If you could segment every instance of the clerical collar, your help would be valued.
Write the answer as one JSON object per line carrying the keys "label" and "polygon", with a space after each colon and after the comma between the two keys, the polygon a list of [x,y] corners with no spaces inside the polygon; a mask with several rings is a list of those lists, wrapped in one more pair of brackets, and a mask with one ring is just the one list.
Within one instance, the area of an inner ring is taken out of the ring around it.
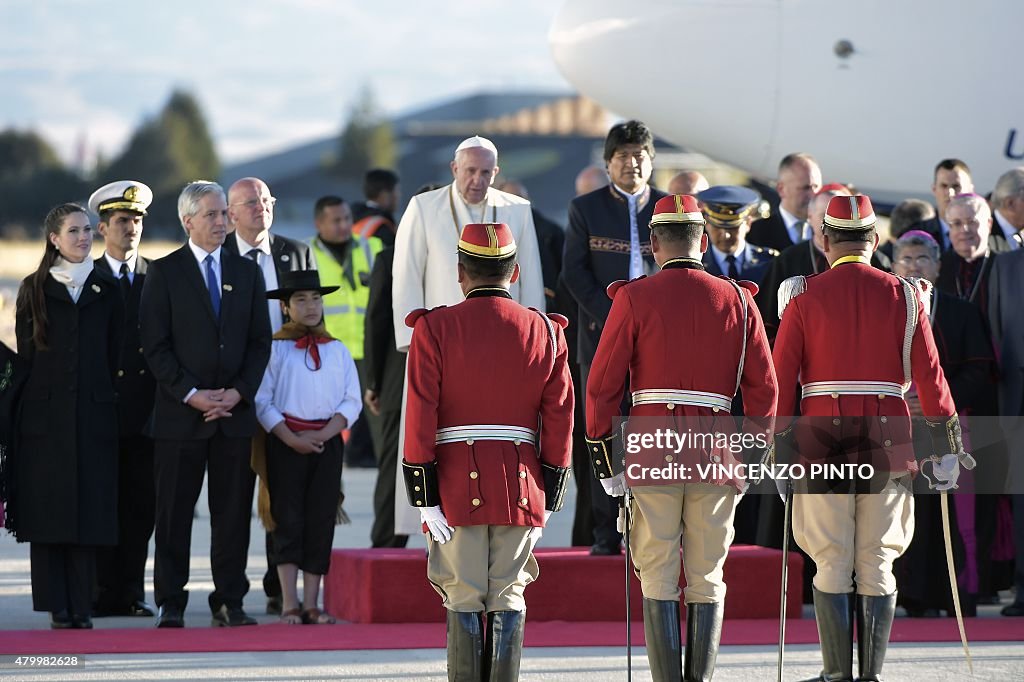
{"label": "clerical collar", "polygon": [[664,270],[671,269],[690,269],[703,270],[705,269],[703,264],[700,260],[688,257],[677,257],[669,260],[662,264],[661,268]]}
{"label": "clerical collar", "polygon": [[849,255],[840,258],[833,262],[830,269],[833,269],[840,265],[850,263],[858,263],[870,266],[870,258],[859,255]]}
{"label": "clerical collar", "polygon": [[495,285],[485,285],[470,290],[466,295],[466,299],[490,297],[495,297],[511,299],[512,297],[507,288]]}

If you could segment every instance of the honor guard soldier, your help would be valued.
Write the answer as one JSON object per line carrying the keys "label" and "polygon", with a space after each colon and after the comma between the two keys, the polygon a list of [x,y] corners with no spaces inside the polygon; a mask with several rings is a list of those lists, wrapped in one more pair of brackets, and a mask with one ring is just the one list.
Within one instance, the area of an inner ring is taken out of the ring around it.
{"label": "honor guard soldier", "polygon": [[702,205],[707,223],[710,246],[703,256],[702,260],[708,273],[716,275],[726,275],[733,279],[743,279],[759,284],[779,252],[774,249],[752,245],[746,239],[761,201],[760,195],[754,190],[739,186],[721,185],[711,187],[696,195]]}
{"label": "honor guard soldier", "polygon": [[[731,430],[730,405],[740,387],[746,416],[770,421],[776,411],[777,388],[768,343],[749,283],[740,283],[706,273],[700,257],[708,248],[705,220],[692,195],[670,195],[657,201],[650,224],[653,256],[661,271],[651,277],[613,283],[608,289],[613,304],[596,352],[587,389],[586,411],[588,446],[597,477],[610,496],[625,494],[625,475],[612,467],[613,425],[629,375],[632,404],[629,417],[692,419]],[[655,680],[710,680],[714,672],[724,609],[723,565],[733,536],[733,514],[743,483],[731,481],[709,482],[693,476],[689,482],[632,487],[630,548],[642,588],[648,659]],[[686,582],[687,626],[685,664],[680,661],[680,539],[682,544]],[[702,452],[701,462],[721,462],[720,456]]]}
{"label": "honor guard soldier", "polygon": [[[844,493],[796,494],[793,500],[793,537],[816,563],[813,597],[824,666],[821,680],[852,680],[853,611],[857,613],[859,680],[879,680],[896,604],[896,584],[892,562],[905,551],[913,535],[913,497],[907,481],[918,469],[911,442],[909,411],[903,396],[913,380],[931,436],[933,452],[942,458],[933,468],[941,490],[954,486],[963,452],[956,410],[941,368],[928,317],[927,286],[872,268],[869,260],[878,243],[872,206],[867,195],[837,196],[830,199],[823,222],[823,249],[831,268],[818,275],[789,278],[779,290],[781,323],[773,354],[780,388],[777,452],[791,452],[795,442],[802,462],[839,454],[852,461],[886,462],[882,490],[873,492],[858,481]],[[805,428],[803,419],[794,429],[795,387],[802,383],[799,410],[806,420],[814,420],[815,431]],[[819,446],[827,429],[832,429],[827,454]]]}
{"label": "honor guard soldier", "polygon": [[563,330],[566,318],[525,307],[513,300],[507,288],[519,278],[515,240],[506,224],[467,224],[458,242],[458,280],[466,300],[454,306],[412,311],[405,322],[414,329],[408,359],[407,429],[404,444],[403,470],[410,504],[418,509],[428,534],[428,577],[447,609],[449,680],[517,680],[525,621],[524,588],[539,575],[532,551],[551,512],[561,508],[571,456],[573,394]]}

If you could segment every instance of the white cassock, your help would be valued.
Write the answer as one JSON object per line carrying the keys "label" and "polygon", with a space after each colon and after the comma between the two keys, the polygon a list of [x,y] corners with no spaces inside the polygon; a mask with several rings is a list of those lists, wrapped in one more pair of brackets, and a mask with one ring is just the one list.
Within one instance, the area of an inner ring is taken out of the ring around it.
{"label": "white cassock", "polygon": [[[411,310],[456,304],[464,300],[457,273],[457,246],[462,227],[470,223],[504,223],[508,225],[516,243],[521,278],[509,288],[512,298],[524,305],[545,311],[545,300],[539,250],[529,201],[490,187],[485,201],[477,205],[467,205],[453,184],[412,197],[397,230],[393,271],[393,310],[396,345],[399,351],[408,352],[413,330],[405,325],[405,317]],[[420,531],[419,512],[408,503],[402,468],[397,466],[395,534],[414,534]],[[400,452],[404,457],[406,378],[399,435]]]}

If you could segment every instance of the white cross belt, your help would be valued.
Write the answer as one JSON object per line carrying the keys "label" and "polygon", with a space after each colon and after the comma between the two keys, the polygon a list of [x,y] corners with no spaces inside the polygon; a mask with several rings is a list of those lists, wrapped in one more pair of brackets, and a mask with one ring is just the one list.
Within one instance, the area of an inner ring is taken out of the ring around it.
{"label": "white cross belt", "polygon": [[435,444],[439,445],[460,442],[472,445],[475,440],[508,441],[518,445],[524,442],[534,445],[536,444],[536,433],[531,429],[515,426],[483,424],[474,424],[441,428],[436,431],[435,438]]}
{"label": "white cross belt", "polygon": [[829,382],[810,382],[802,386],[802,398],[806,398],[818,396],[829,396],[836,399],[841,395],[876,395],[881,398],[887,396],[904,399],[903,385],[894,382],[872,381],[831,381]]}
{"label": "white cross belt", "polygon": [[632,397],[633,405],[651,404],[665,404],[670,410],[676,405],[687,405],[699,407],[709,407],[716,411],[731,411],[732,399],[726,395],[710,392],[674,389],[646,389],[633,392]]}

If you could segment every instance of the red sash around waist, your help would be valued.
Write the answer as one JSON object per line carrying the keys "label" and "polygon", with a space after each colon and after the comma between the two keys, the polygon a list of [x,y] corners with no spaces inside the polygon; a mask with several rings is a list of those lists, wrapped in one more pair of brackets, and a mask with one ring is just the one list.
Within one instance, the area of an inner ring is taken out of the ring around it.
{"label": "red sash around waist", "polygon": [[285,424],[291,431],[296,432],[316,430],[320,429],[326,425],[329,420],[309,420],[301,419],[284,413]]}

